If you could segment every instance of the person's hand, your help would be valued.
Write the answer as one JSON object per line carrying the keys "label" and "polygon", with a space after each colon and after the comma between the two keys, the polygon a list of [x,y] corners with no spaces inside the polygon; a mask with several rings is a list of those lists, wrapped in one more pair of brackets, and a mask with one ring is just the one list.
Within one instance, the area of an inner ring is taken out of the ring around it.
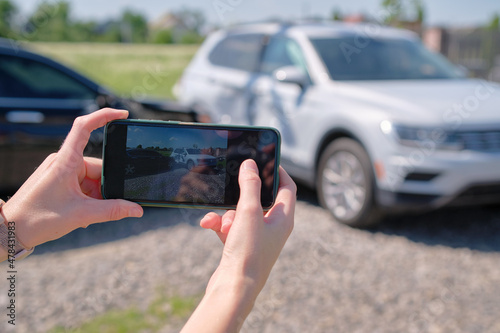
{"label": "person's hand", "polygon": [[267,213],[263,213],[260,199],[261,183],[255,161],[247,160],[242,164],[239,175],[240,195],[236,210],[226,212],[222,217],[214,213],[209,213],[199,222],[202,227],[214,230],[224,244],[223,254],[219,265],[209,282],[205,296],[196,311],[184,328],[184,332],[210,331],[215,332],[232,332],[238,330],[253,306],[255,299],[262,289],[281,251],[293,228],[296,197],[296,186],[287,173],[281,167],[279,173],[280,179],[279,188],[275,204]]}
{"label": "person's hand", "polygon": [[36,170],[17,192],[3,207],[2,212],[7,220],[15,222],[16,236],[25,247],[29,248],[48,241],[59,238],[75,229],[95,223],[121,219],[127,217],[140,217],[143,213],[142,207],[137,204],[123,200],[102,200],[100,189],[102,160],[94,158],[83,157],[83,152],[93,130],[103,126],[109,121],[117,119],[124,119],[128,117],[128,110],[103,109],[76,119],[71,130],[59,151],[49,156]]}
{"label": "person's hand", "polygon": [[200,221],[200,225],[205,228],[214,230],[225,245],[220,265],[211,282],[223,271],[230,271],[243,272],[245,276],[253,279],[260,290],[264,285],[270,272],[293,228],[296,196],[296,186],[287,173],[281,167],[279,172],[280,182],[276,201],[272,208],[264,215],[260,200],[261,183],[255,161],[247,160],[242,164],[239,177],[240,191],[241,192],[236,211],[232,210],[226,212],[222,217],[213,212],[208,214]]}

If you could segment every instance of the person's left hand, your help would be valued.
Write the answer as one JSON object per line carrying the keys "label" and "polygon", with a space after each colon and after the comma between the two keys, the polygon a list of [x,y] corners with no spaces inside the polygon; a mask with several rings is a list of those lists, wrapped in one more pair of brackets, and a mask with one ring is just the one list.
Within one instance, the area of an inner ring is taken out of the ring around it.
{"label": "person's left hand", "polygon": [[50,155],[36,170],[17,192],[3,207],[2,211],[5,218],[9,221],[15,221],[15,233],[20,242],[27,248],[58,238],[80,227],[84,228],[91,224],[130,217],[141,217],[143,213],[142,207],[135,203],[122,200],[102,200],[100,189],[102,160],[94,158],[84,157],[83,152],[92,131],[115,119],[124,119],[128,117],[128,110],[103,109],[76,119],[71,130],[62,146],[58,152]]}

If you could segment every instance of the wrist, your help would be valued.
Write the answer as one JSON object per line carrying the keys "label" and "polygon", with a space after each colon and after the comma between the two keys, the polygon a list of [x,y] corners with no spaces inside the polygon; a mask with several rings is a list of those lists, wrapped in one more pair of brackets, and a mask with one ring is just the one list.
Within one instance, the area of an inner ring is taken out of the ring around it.
{"label": "wrist", "polygon": [[[250,279],[237,277],[233,279],[225,278],[231,274],[227,274],[222,278],[210,281],[205,295],[195,311],[190,318],[182,330],[183,333],[192,332],[238,332],[252,309],[258,294],[258,286]],[[214,274],[221,273],[220,271]]]}
{"label": "wrist", "polygon": [[2,261],[6,259],[6,257],[20,260],[24,258],[33,252],[34,248],[33,246],[28,246],[19,239],[18,232],[17,224],[14,220],[8,219],[4,213],[4,209],[5,203],[0,199],[0,247],[2,248],[1,257]]}
{"label": "wrist", "polygon": [[225,297],[230,297],[234,301],[242,304],[249,305],[251,309],[260,291],[260,289],[253,279],[241,276],[233,276],[226,274],[212,283],[210,285],[207,289],[206,295],[222,295]]}
{"label": "wrist", "polygon": [[235,325],[240,327],[253,308],[261,289],[253,279],[239,275],[223,274],[225,275],[218,275],[222,278],[217,279],[207,290],[205,297],[214,300],[221,300],[221,302],[212,302],[215,303],[222,304],[226,307],[225,312],[235,319]]}
{"label": "wrist", "polygon": [[1,216],[4,220],[6,225],[9,221],[10,222],[15,225],[15,231],[17,240],[27,249],[29,249],[39,244],[32,244],[30,234],[27,229],[30,219],[26,207],[19,207],[13,196],[9,201],[5,202],[0,209]]}

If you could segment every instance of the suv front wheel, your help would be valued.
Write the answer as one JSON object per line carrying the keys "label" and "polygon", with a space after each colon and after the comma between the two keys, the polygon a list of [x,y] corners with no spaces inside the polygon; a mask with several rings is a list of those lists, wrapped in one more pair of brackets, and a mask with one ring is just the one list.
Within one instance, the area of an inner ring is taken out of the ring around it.
{"label": "suv front wheel", "polygon": [[340,138],[330,143],[322,153],[319,164],[317,178],[317,185],[318,197],[321,205],[330,211],[336,220],[341,223],[354,227],[365,227],[373,225],[377,223],[381,217],[380,212],[376,205],[374,195],[374,179],[370,159],[362,146],[357,142],[348,138]]}

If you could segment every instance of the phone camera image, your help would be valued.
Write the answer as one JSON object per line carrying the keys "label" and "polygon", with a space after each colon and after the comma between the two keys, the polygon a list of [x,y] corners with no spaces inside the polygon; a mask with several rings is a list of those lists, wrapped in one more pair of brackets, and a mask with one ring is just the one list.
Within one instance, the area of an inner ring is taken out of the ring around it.
{"label": "phone camera image", "polygon": [[277,190],[279,155],[279,133],[273,129],[215,125],[183,124],[174,124],[166,122],[132,120],[112,121],[106,128],[104,153],[102,194],[106,199],[121,198],[147,205],[164,206],[195,206],[228,208],[235,207],[239,197],[238,173],[241,163],[247,159],[253,159],[257,164],[262,182],[261,198],[263,207],[268,208],[272,205]]}
{"label": "phone camera image", "polygon": [[225,170],[227,147],[227,131],[222,131],[185,129],[181,128],[171,128],[167,131],[160,127],[152,127],[128,126],[127,133],[126,160],[124,161],[125,173],[124,197],[133,200],[191,202],[223,204],[225,195]]}

